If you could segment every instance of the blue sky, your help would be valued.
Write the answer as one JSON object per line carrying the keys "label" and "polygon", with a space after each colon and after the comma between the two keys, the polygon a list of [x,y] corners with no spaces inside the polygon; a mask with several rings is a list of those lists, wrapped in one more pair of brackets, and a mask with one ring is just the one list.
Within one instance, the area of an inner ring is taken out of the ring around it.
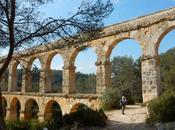
{"label": "blue sky", "polygon": [[[136,18],[137,17],[149,14],[162,10],[173,7],[175,7],[175,0],[112,0],[114,4],[114,10],[110,16],[104,21],[105,25],[106,26],[132,19]],[[69,16],[75,12],[77,8],[80,4],[80,0],[54,0],[54,2],[46,5],[41,8],[43,18],[44,17],[49,17],[47,16],[58,17],[65,17]],[[96,67],[95,69],[95,64],[97,57],[93,50],[92,49],[88,49],[87,51],[79,53],[75,62],[75,66],[77,67],[76,71],[78,71],[86,73],[95,73]],[[122,56],[124,55],[131,56],[135,59],[137,59],[140,55],[141,57],[141,51],[140,47],[135,40],[126,40],[121,42],[114,48],[110,58],[112,59],[115,56]],[[161,42],[159,49],[159,53],[160,53],[164,52],[173,47],[175,47],[175,31],[171,31],[173,32],[168,33]],[[63,65],[63,61],[61,61],[61,58],[57,56],[54,57],[51,67],[52,68],[56,69],[57,68],[61,69]]]}

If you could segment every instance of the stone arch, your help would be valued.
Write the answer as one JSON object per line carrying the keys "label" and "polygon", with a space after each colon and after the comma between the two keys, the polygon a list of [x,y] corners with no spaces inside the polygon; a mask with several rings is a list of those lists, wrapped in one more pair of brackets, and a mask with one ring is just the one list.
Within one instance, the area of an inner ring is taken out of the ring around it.
{"label": "stone arch", "polygon": [[14,62],[12,66],[12,68],[11,73],[15,74],[17,71],[17,67],[19,63],[18,62]]}
{"label": "stone arch", "polygon": [[10,120],[19,120],[20,116],[20,114],[21,106],[19,101],[18,98],[14,97],[11,102],[10,107]]}
{"label": "stone arch", "polygon": [[28,61],[26,69],[31,70],[33,62],[37,59],[39,60],[41,67],[42,70],[44,67],[44,65],[42,63],[42,59],[38,56],[31,56],[29,60]]}
{"label": "stone arch", "polygon": [[[141,74],[141,57],[143,52],[141,46],[142,45],[138,43],[138,40],[136,40],[133,38],[128,38],[124,37],[126,38],[122,38],[114,42],[113,41],[107,51],[106,58],[107,61],[110,61],[109,65],[110,65],[110,75],[111,84],[110,84],[112,88],[118,88],[119,92],[121,95],[125,95],[128,99],[128,101],[129,103],[133,103],[133,100],[129,100],[130,99],[132,98],[140,102],[142,102],[142,93]],[[137,67],[138,73],[136,74],[134,70],[135,70],[136,63],[135,65],[136,62],[138,66]],[[134,82],[132,82],[136,80],[136,81],[140,81],[136,83]],[[140,53],[135,53],[135,52],[139,52]],[[127,70],[126,68],[127,65]]]}
{"label": "stone arch", "polygon": [[76,48],[73,52],[70,58],[69,63],[69,64],[74,66],[75,60],[79,52],[83,50],[80,48]]}
{"label": "stone arch", "polygon": [[158,50],[162,40],[167,34],[173,30],[175,30],[175,25],[169,25],[169,23],[164,24],[166,25],[160,27],[156,32],[155,34],[155,38],[157,38],[155,43],[154,46],[155,51],[155,55],[158,56]]}
{"label": "stone arch", "polygon": [[95,54],[97,55],[96,51],[94,46],[88,45],[90,46],[80,47],[75,49],[72,54],[70,58],[70,61],[69,61],[71,65],[74,65],[77,55],[82,51],[83,51],[83,49],[89,48],[93,50],[94,50]]}
{"label": "stone arch", "polygon": [[143,48],[141,43],[137,38],[127,37],[122,37],[120,38],[119,38],[113,41],[106,50],[106,53],[105,58],[108,62],[110,60],[110,56],[114,47],[118,45],[120,42],[131,39],[135,41],[140,45],[140,46],[143,53]]}
{"label": "stone arch", "polygon": [[[167,53],[169,53],[169,54],[174,51],[175,44],[174,43],[175,37],[174,39],[175,31],[175,23],[174,21],[170,21],[166,23],[157,30],[155,36],[157,36],[156,39],[154,46],[155,56],[157,67],[159,67],[159,86],[158,91],[160,95],[163,91],[164,91],[170,86],[174,86],[173,82],[174,80],[174,75],[173,68],[174,68],[171,62],[167,64],[170,60],[170,58],[166,61],[165,58],[163,58],[164,60],[161,59],[161,53],[163,57],[166,56]],[[166,75],[169,75],[171,72],[171,76],[169,78],[168,76],[168,81]],[[163,52],[162,52],[159,50],[163,47]],[[164,62],[166,62],[166,64],[169,65],[167,70],[167,67]],[[173,39],[173,41],[168,41],[171,39]],[[167,46],[165,47],[162,46],[166,46],[165,45]],[[165,44],[166,43],[167,43],[169,44]],[[162,67],[163,66],[165,67]]]}
{"label": "stone arch", "polygon": [[3,114],[3,118],[7,117],[6,116],[7,110],[7,101],[5,97],[3,95],[2,97],[2,106]]}
{"label": "stone arch", "polygon": [[9,75],[10,73],[9,77],[8,90],[9,91],[16,91],[17,87],[16,81],[17,79],[17,74],[16,76],[17,70],[18,62],[14,61],[12,62],[11,63],[8,68],[9,68]]}
{"label": "stone arch", "polygon": [[36,119],[38,119],[38,115],[39,109],[38,103],[33,99],[28,99],[25,104],[24,117],[25,120]]}
{"label": "stone arch", "polygon": [[[47,84],[49,85],[45,86],[48,88],[46,88],[46,92],[62,92],[63,80],[62,82],[63,78],[62,80],[63,76],[63,73],[61,72],[59,73],[62,73],[61,78],[61,83],[59,83],[59,87],[61,88],[56,88],[55,90],[52,84],[53,83],[55,78],[54,75],[52,68],[51,70],[51,65],[53,60],[57,55],[60,56],[60,57],[63,62],[64,65],[64,56],[63,58],[62,53],[55,51],[51,53],[47,58],[45,66],[45,70],[48,76],[49,75],[48,77],[47,75],[47,79],[48,83]],[[58,87],[57,85],[56,87]]]}
{"label": "stone arch", "polygon": [[62,53],[55,51],[49,55],[46,60],[46,62],[45,69],[48,70],[49,70],[51,65],[52,59],[53,59],[55,55],[59,54],[63,60],[64,63],[64,56],[63,58]]}
{"label": "stone arch", "polygon": [[[29,62],[27,66],[28,71],[29,69],[30,74],[29,89],[28,91],[31,92],[39,92],[40,88],[40,77],[41,79],[40,73],[42,69],[42,65],[40,57],[32,57]],[[41,68],[36,67],[32,68],[32,65],[34,65],[34,62],[38,60],[39,64],[39,65]],[[35,77],[33,76],[35,73]]]}
{"label": "stone arch", "polygon": [[88,107],[88,106],[82,103],[78,103],[74,104],[70,110],[70,113],[76,112],[77,111],[79,107]]}
{"label": "stone arch", "polygon": [[51,119],[55,119],[55,118],[59,119],[60,123],[62,120],[62,111],[60,106],[55,100],[51,100],[46,104],[44,114],[44,120],[46,121],[50,121]]}
{"label": "stone arch", "polygon": [[[85,57],[86,55],[86,54],[90,54],[91,53],[87,53],[91,50],[93,55],[94,53],[96,58],[94,63],[94,60],[93,63],[90,64],[90,63],[90,61],[88,62],[90,65],[88,67],[85,65],[87,64],[81,65],[87,68],[90,67],[89,68],[93,66],[93,67],[95,70],[95,72],[88,72],[84,70],[83,69],[81,73],[81,71],[77,73],[75,73],[75,88],[76,92],[81,93],[96,93],[96,75],[97,69],[95,65],[96,62],[97,62],[98,56],[96,52],[95,47],[91,46],[89,46],[84,49],[86,49],[88,49],[86,53],[86,50],[85,51]],[[79,48],[75,50],[71,57],[70,61],[72,66],[74,66],[78,69],[79,65],[75,66],[78,61],[81,61],[79,60],[77,61],[78,56],[78,53],[79,55],[81,51],[82,52],[84,48]],[[81,77],[83,78],[82,82],[77,82],[80,76]],[[93,82],[88,82],[89,80]],[[90,83],[88,84],[88,86],[86,82]],[[80,56],[84,56],[84,54],[82,55]],[[79,64],[81,64],[80,62]],[[95,69],[94,67],[95,66]]]}

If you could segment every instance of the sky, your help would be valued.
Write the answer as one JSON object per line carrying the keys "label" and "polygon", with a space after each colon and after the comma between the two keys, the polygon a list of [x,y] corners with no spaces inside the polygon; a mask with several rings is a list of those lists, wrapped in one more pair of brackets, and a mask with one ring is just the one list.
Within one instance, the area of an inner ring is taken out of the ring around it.
{"label": "sky", "polygon": [[[104,20],[105,27],[106,26],[107,26],[125,21],[136,18],[141,16],[146,15],[173,7],[175,7],[175,0],[112,0],[112,1],[114,5],[114,10],[110,16]],[[46,17],[50,16],[55,17],[65,17],[69,16],[75,12],[80,5],[80,0],[54,0],[54,2],[46,5],[42,6],[41,10],[42,12],[42,17]],[[95,73],[96,69],[95,64],[97,57],[93,49],[89,49],[87,50],[79,53],[77,57],[75,62],[76,70],[85,73]],[[131,56],[135,59],[136,59],[141,56],[142,53],[139,45],[137,41],[131,40],[126,40],[122,41],[114,48],[110,57],[111,61],[114,56]],[[167,34],[161,42],[159,49],[159,53],[162,53],[173,47],[175,47],[175,31],[171,31],[171,32]],[[56,55],[53,60],[51,66],[52,69],[62,69],[63,63],[62,58],[58,55]]]}

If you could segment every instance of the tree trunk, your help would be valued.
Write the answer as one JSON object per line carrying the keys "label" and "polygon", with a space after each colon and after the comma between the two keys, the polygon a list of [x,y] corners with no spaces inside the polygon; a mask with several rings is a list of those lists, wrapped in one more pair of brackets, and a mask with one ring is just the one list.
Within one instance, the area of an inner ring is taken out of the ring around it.
{"label": "tree trunk", "polygon": [[[0,130],[6,130],[4,119],[3,114],[3,109],[2,100],[1,87],[0,89]],[[1,80],[0,79],[0,81],[1,81]]]}
{"label": "tree trunk", "polygon": [[[13,55],[14,49],[12,46],[9,50],[8,56],[7,57],[3,65],[0,69],[0,81],[1,83],[2,76],[8,67],[9,64],[11,60]],[[1,86],[0,87],[0,130],[6,130],[4,119],[3,112],[2,99]]]}

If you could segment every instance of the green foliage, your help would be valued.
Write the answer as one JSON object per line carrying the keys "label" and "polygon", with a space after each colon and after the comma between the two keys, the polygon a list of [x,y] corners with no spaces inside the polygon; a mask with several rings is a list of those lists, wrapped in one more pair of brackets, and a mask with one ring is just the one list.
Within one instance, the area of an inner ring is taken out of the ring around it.
{"label": "green foliage", "polygon": [[14,121],[12,122],[7,122],[6,124],[7,130],[29,130],[29,123],[26,121]]}
{"label": "green foliage", "polygon": [[146,107],[148,103],[149,102],[145,102],[141,104],[141,107]]}
{"label": "green foliage", "polygon": [[94,74],[85,74],[78,72],[76,74],[76,84],[77,92],[82,93],[95,93],[96,83],[96,75]]}
{"label": "green foliage", "polygon": [[32,91],[36,92],[39,91],[39,87],[40,75],[40,71],[42,70],[39,69],[35,66],[34,65],[31,75],[32,73]]}
{"label": "green foliage", "polygon": [[175,91],[171,89],[166,91],[163,94],[157,98],[154,99],[149,102],[148,103],[149,118],[148,116],[147,121],[149,123],[155,123],[162,122],[160,123],[166,122],[175,121]]}
{"label": "green foliage", "polygon": [[125,95],[127,97],[129,105],[134,103],[134,100],[138,102],[141,102],[142,100],[141,82],[141,65],[140,58],[135,61],[134,61],[132,57],[122,56],[117,56],[112,59],[112,87],[117,87],[119,90],[121,94],[121,95]]}
{"label": "green foliage", "polygon": [[164,89],[165,90],[171,88],[175,88],[175,77],[174,79],[175,75],[175,48],[173,48],[169,50],[165,53],[162,53],[160,56],[160,70],[162,85]]}
{"label": "green foliage", "polygon": [[[94,74],[85,74],[78,72],[76,74],[76,86],[77,92],[82,93],[95,93],[96,89],[96,75]],[[51,83],[53,90],[53,92],[61,92],[62,90],[62,70],[52,70],[53,77],[52,78],[52,83]],[[38,91],[39,89],[40,72],[40,70],[39,69],[34,67],[33,71],[32,72],[32,91]],[[22,74],[23,74],[22,70],[19,70],[18,68],[17,73],[18,74],[17,81],[17,86],[19,86],[20,88],[22,81]]]}
{"label": "green foliage", "polygon": [[56,103],[54,103],[52,107],[54,107],[51,109],[53,109],[52,113],[53,112],[52,118],[51,116],[51,120],[48,120],[47,127],[49,130],[58,130],[62,125],[63,124],[62,119],[62,114],[60,106]]}
{"label": "green foliage", "polygon": [[17,120],[19,121],[8,121],[6,122],[6,126],[7,130],[41,130],[45,127],[45,123],[43,122],[44,123],[39,123],[38,120],[32,120],[28,121],[20,120],[22,121]]}
{"label": "green foliage", "polygon": [[101,101],[102,103],[102,107],[105,111],[106,110],[117,108],[121,108],[120,107],[119,101],[121,96],[119,92],[118,88],[108,88],[102,95]]}
{"label": "green foliage", "polygon": [[22,85],[22,75],[24,74],[23,69],[17,69],[17,86],[19,89]]}
{"label": "green foliage", "polygon": [[53,91],[56,92],[62,92],[62,77],[63,79],[62,74],[62,70],[52,70],[53,77],[52,78],[52,83]]}
{"label": "green foliage", "polygon": [[74,124],[72,123],[77,122],[84,125],[93,126],[101,126],[105,125],[105,121],[107,120],[107,116],[106,116],[101,108],[98,112],[98,110],[93,110],[83,104],[80,104],[76,112],[73,112],[69,114],[64,115],[63,118],[65,123],[70,124]]}

